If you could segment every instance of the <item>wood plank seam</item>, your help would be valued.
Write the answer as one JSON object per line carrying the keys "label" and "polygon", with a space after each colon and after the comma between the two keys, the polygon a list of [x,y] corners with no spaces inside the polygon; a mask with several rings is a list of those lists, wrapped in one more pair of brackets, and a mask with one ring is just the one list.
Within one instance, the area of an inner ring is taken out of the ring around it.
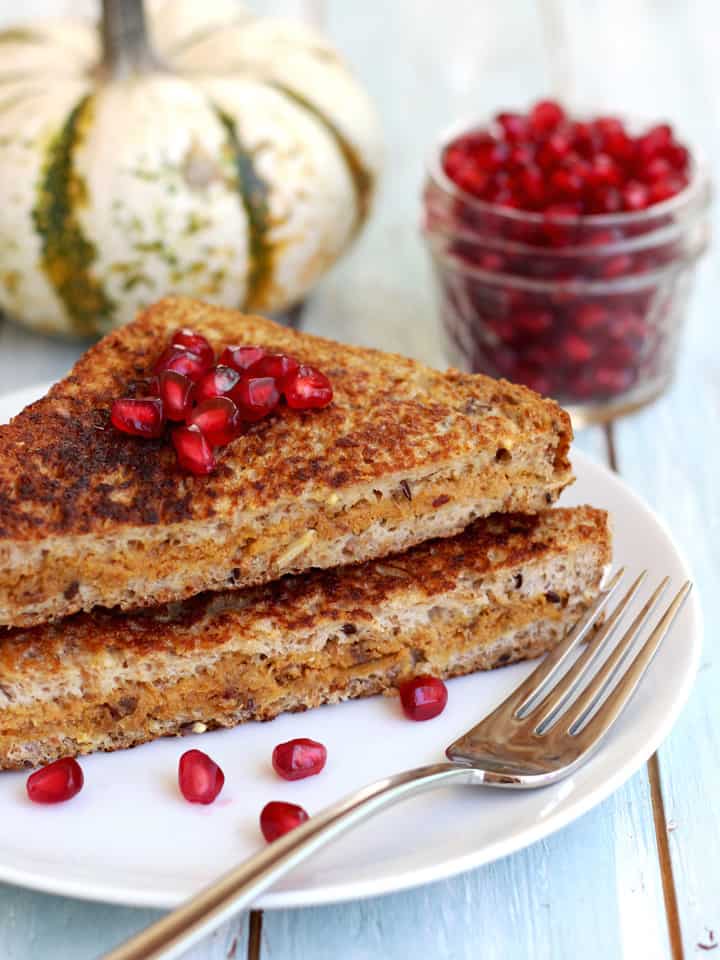
{"label": "wood plank seam", "polygon": [[262,934],[263,912],[260,910],[252,910],[249,915],[248,945],[247,954],[247,960],[260,960],[262,943]]}
{"label": "wood plank seam", "polygon": [[[683,945],[677,894],[668,838],[669,834],[659,768],[657,753],[654,753],[647,762],[646,769],[650,790],[654,829],[670,946],[673,960],[684,960],[685,955]],[[614,472],[620,474],[614,431],[614,424],[610,422],[604,426],[608,464]]]}

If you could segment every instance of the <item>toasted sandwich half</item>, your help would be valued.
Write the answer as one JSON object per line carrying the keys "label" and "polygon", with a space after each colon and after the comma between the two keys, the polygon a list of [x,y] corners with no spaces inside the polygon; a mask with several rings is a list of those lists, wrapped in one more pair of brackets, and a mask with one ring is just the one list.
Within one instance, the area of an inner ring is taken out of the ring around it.
{"label": "toasted sandwich half", "polygon": [[[314,567],[327,568],[396,553],[429,538],[454,535],[477,517],[500,511],[537,512],[553,502],[573,477],[567,455],[572,432],[568,417],[557,405],[520,386],[455,371],[441,373],[406,358],[340,344],[283,328],[270,321],[184,299],[167,299],[150,308],[135,321],[90,349],[66,378],[0,430],[0,625],[32,625],[100,605],[125,609],[182,599],[204,591],[246,587]],[[286,410],[257,424],[225,449],[214,475],[194,478],[181,472],[168,439],[144,440],[118,433],[108,422],[112,401],[126,394],[129,382],[148,375],[174,330],[190,326],[207,337],[217,352],[230,343],[258,344],[323,369],[334,386],[334,401],[327,409],[305,412]]]}
{"label": "toasted sandwich half", "polygon": [[0,645],[0,769],[43,764],[61,756],[127,747],[162,736],[221,727],[386,691],[413,674],[428,673],[448,678],[538,655],[554,645],[597,595],[612,551],[606,513],[584,507],[548,510],[538,516],[503,515],[477,520],[457,537],[426,542],[402,555],[336,570],[317,571],[244,590],[209,594],[134,614],[96,611],[32,629],[9,631]]}

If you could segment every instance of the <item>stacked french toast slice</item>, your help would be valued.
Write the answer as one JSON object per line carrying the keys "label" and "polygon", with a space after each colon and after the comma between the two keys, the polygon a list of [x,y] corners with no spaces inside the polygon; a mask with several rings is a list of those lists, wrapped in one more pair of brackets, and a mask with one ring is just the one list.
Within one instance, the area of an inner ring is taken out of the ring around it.
{"label": "stacked french toast slice", "polygon": [[[64,756],[127,747],[156,737],[221,726],[389,690],[415,673],[454,676],[536,655],[550,648],[595,598],[611,554],[607,515],[591,508],[550,508],[572,477],[568,454],[572,434],[569,419],[557,404],[517,385],[453,371],[442,373],[403,357],[337,343],[290,330],[266,320],[179,297],[159,302],[90,349],[66,379],[0,429],[0,768],[32,766]],[[170,337],[182,327],[206,337],[217,356],[229,344],[250,344],[322,369],[332,384],[332,404],[303,412],[282,405],[224,446],[214,472],[199,477],[183,471],[165,434],[150,440],[118,432],[109,420],[113,402],[135,383],[149,378]]]}

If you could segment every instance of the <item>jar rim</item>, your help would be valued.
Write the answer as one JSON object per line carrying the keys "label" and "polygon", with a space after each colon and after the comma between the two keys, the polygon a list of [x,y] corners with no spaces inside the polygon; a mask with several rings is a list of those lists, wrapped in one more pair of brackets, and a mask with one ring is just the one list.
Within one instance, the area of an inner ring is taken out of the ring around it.
{"label": "jar rim", "polygon": [[[690,180],[685,188],[669,199],[635,212],[624,211],[606,214],[552,214],[552,222],[560,225],[582,223],[600,228],[627,227],[646,224],[654,219],[675,213],[697,197],[706,208],[711,200],[710,179],[708,165],[701,150],[693,146],[691,153],[692,166]],[[456,121],[444,129],[434,147],[426,165],[427,176],[447,194],[467,205],[473,211],[496,216],[518,224],[547,224],[547,215],[542,212],[521,210],[484,201],[464,191],[448,177],[443,168],[442,157],[451,142],[459,136],[488,125],[488,121],[481,118],[473,121]],[[638,117],[626,118],[634,122],[641,122]]]}

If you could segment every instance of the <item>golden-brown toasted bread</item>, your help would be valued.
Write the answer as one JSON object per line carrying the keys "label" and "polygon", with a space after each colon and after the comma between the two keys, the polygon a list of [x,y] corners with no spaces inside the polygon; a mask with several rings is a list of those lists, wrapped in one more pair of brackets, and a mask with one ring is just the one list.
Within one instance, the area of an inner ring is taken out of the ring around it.
{"label": "golden-brown toasted bread", "polygon": [[[339,344],[286,329],[269,321],[185,299],[167,299],[89,350],[66,379],[0,430],[0,625],[30,625],[99,605],[129,608],[183,598],[203,591],[242,587],[313,567],[330,567],[397,552],[430,537],[454,535],[473,519],[497,511],[536,512],[553,502],[572,477],[567,455],[572,432],[568,417],[557,405],[520,386],[452,371],[443,374],[406,358]],[[334,385],[335,401],[323,411],[298,412],[287,409],[257,424],[226,448],[214,475],[199,478],[182,474],[167,439],[150,441],[122,435],[108,424],[111,401],[126,394],[129,382],[147,375],[175,329],[187,325],[205,334],[217,350],[232,342],[258,343],[324,369]]]}
{"label": "golden-brown toasted bread", "polygon": [[313,572],[240,591],[207,594],[179,603],[126,615],[104,611],[76,615],[60,623],[9,631],[0,646],[0,769],[43,763],[64,755],[114,749],[189,730],[232,725],[248,719],[269,719],[281,712],[383,691],[413,673],[431,673],[446,677],[492,667],[537,654],[550,647],[596,596],[610,555],[610,535],[605,512],[585,507],[549,510],[538,516],[498,515],[476,521],[457,537],[426,542],[402,555],[337,570]]}

